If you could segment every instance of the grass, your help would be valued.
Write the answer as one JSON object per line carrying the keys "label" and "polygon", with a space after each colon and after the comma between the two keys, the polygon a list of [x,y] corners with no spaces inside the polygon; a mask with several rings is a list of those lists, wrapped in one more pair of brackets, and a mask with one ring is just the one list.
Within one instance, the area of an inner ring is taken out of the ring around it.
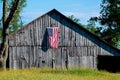
{"label": "grass", "polygon": [[120,74],[116,73],[118,74],[109,73],[104,71],[100,71],[88,69],[76,69],[62,70],[58,69],[60,70],[55,70],[46,68],[42,68],[38,69],[39,68],[35,69],[37,68],[33,68],[29,69],[25,69],[17,70],[13,70],[1,71],[0,74],[0,80],[120,80]]}

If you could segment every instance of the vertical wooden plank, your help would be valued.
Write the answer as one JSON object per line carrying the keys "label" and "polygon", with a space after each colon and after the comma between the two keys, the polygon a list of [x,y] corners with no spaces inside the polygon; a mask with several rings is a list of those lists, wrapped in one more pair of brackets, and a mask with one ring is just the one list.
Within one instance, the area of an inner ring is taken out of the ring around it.
{"label": "vertical wooden plank", "polygon": [[49,17],[46,13],[45,18],[45,24],[46,28],[49,27]]}
{"label": "vertical wooden plank", "polygon": [[66,47],[70,46],[68,39],[68,34],[69,36],[68,31],[68,27],[64,26],[65,32],[64,34],[65,38],[64,37],[65,45]]}
{"label": "vertical wooden plank", "polygon": [[75,57],[71,56],[73,57],[69,57],[69,68],[75,68],[76,64],[75,66],[76,61],[75,63]]}
{"label": "vertical wooden plank", "polygon": [[16,55],[17,51],[16,47],[14,47],[13,50],[13,69],[17,69],[17,57],[16,59],[17,53]]}
{"label": "vertical wooden plank", "polygon": [[67,52],[65,47],[62,47],[64,48],[60,48],[62,49],[61,54],[62,52],[62,57],[61,55],[62,59],[61,57],[62,61],[62,69],[65,69],[66,67],[67,56]]}
{"label": "vertical wooden plank", "polygon": [[22,52],[21,53],[21,63],[20,64],[22,69],[25,68],[25,63],[26,65],[25,60],[26,62],[26,56],[25,56],[27,48],[24,46],[22,47],[21,48]]}
{"label": "vertical wooden plank", "polygon": [[23,31],[22,29],[22,45],[27,45],[28,44],[27,40],[28,42],[27,36],[28,38],[28,30],[24,29]]}
{"label": "vertical wooden plank", "polygon": [[[43,51],[42,52],[42,56],[41,60],[42,58],[41,66],[43,67],[47,67],[47,52]],[[44,47],[43,47],[44,49],[46,48]]]}
{"label": "vertical wooden plank", "polygon": [[39,37],[40,39],[39,34],[40,24],[40,20],[39,18],[36,22],[36,35],[37,39],[36,42],[37,40],[37,45],[41,45],[39,43]]}
{"label": "vertical wooden plank", "polygon": [[93,56],[93,69],[97,69],[97,57],[95,56]]}
{"label": "vertical wooden plank", "polygon": [[34,46],[31,46],[31,50],[30,57],[30,67],[34,67]]}
{"label": "vertical wooden plank", "polygon": [[18,67],[18,60],[16,59],[15,58],[13,62],[14,66],[13,69],[18,69],[19,65]]}
{"label": "vertical wooden plank", "polygon": [[38,67],[42,67],[42,50],[40,46],[38,46]]}
{"label": "vertical wooden plank", "polygon": [[18,40],[18,44],[19,42],[18,46],[22,45],[21,44],[21,37],[20,39],[21,36],[19,31],[18,34],[18,38],[17,36]]}
{"label": "vertical wooden plank", "polygon": [[62,62],[61,55],[62,57],[61,48],[56,49],[58,50],[54,50],[55,60],[56,66],[54,67],[58,68],[62,68]]}
{"label": "vertical wooden plank", "polygon": [[80,49],[81,51],[80,47],[76,47],[76,54],[77,52],[76,56],[80,57],[81,54]]}
{"label": "vertical wooden plank", "polygon": [[29,27],[28,31],[29,29],[28,35],[29,33],[28,37],[29,36],[28,40],[29,38],[29,45],[32,45],[31,34],[31,26],[30,23],[28,27]]}
{"label": "vertical wooden plank", "polygon": [[75,58],[75,67],[78,68],[79,68],[79,57],[77,55]]}
{"label": "vertical wooden plank", "polygon": [[71,58],[73,55],[73,49],[72,48],[74,47],[69,47],[69,54]]}
{"label": "vertical wooden plank", "polygon": [[[25,40],[26,45],[30,45],[31,44],[30,41],[30,27],[29,27],[25,29],[24,32],[25,36],[24,34]],[[23,37],[23,39],[24,39],[24,38]]]}
{"label": "vertical wooden plank", "polygon": [[33,24],[30,24],[30,35],[31,45],[34,45],[34,41],[33,34]]}
{"label": "vertical wooden plank", "polygon": [[64,42],[65,36],[64,25],[61,24],[61,46],[64,47],[65,45],[65,40]]}
{"label": "vertical wooden plank", "polygon": [[65,41],[66,43],[65,34],[65,25],[62,25],[63,29],[62,27],[62,43],[63,41],[62,47],[65,47]]}
{"label": "vertical wooden plank", "polygon": [[36,46],[36,56],[35,67],[39,67],[39,53],[38,50],[39,52],[38,47],[40,46]]}
{"label": "vertical wooden plank", "polygon": [[20,62],[19,66],[21,67],[18,68],[22,69],[23,68],[22,65],[24,57],[23,55],[24,53],[24,48],[22,46],[20,49]]}
{"label": "vertical wooden plank", "polygon": [[48,14],[48,26],[46,27],[50,27],[51,25],[50,20],[51,18]]}
{"label": "vertical wooden plank", "polygon": [[34,45],[37,45],[37,32],[36,27],[37,29],[36,21],[38,20],[35,20],[33,24],[33,34],[34,38],[33,36],[34,40]]}
{"label": "vertical wooden plank", "polygon": [[16,55],[17,51],[16,47],[14,47],[13,50],[13,60],[15,60],[17,56],[17,53]]}
{"label": "vertical wooden plank", "polygon": [[79,47],[80,45],[80,39],[79,41],[80,36],[76,31],[76,46]]}
{"label": "vertical wooden plank", "polygon": [[83,38],[80,34],[79,39],[79,45],[82,46],[83,46],[84,40],[83,42]]}
{"label": "vertical wooden plank", "polygon": [[29,33],[28,37],[29,36],[28,40],[29,38],[28,42],[29,40],[29,45],[33,44],[31,42],[31,26],[29,24],[28,28],[29,27],[28,31],[29,29],[28,35]]}
{"label": "vertical wooden plank", "polygon": [[70,53],[69,55],[70,51],[69,53],[69,47],[66,47],[66,59],[65,64],[66,62],[66,67],[68,70],[69,66],[69,61]]}
{"label": "vertical wooden plank", "polygon": [[92,56],[88,56],[87,61],[87,66],[88,68],[92,68],[93,70],[94,66],[93,64],[95,63],[93,63],[94,61],[94,57]]}
{"label": "vertical wooden plank", "polygon": [[16,33],[15,35],[15,40],[14,38],[15,42],[15,46],[17,46],[18,42],[17,38],[18,40],[17,35]]}
{"label": "vertical wooden plank", "polygon": [[76,57],[77,55],[77,47],[73,47],[73,56]]}
{"label": "vertical wooden plank", "polygon": [[58,33],[59,39],[59,46],[62,46],[62,39],[63,41],[62,34],[62,28],[63,28],[61,24],[60,23],[59,30],[59,35]]}
{"label": "vertical wooden plank", "polygon": [[[52,68],[53,67],[52,62],[54,60],[56,59],[53,57],[54,50],[53,49],[49,49],[48,52],[47,56],[48,56],[48,67]],[[55,65],[54,65],[54,68],[55,68]],[[54,61],[55,64],[55,61]],[[52,59],[54,59],[52,60]]]}
{"label": "vertical wooden plank", "polygon": [[42,36],[41,31],[42,28],[41,23],[41,19],[39,19],[38,24],[39,25],[38,30],[38,45],[41,46],[41,41],[42,37],[40,36]]}
{"label": "vertical wooden plank", "polygon": [[19,67],[21,70],[22,66],[21,68],[22,60],[23,56],[22,58],[23,50],[21,46],[18,53],[19,55]]}
{"label": "vertical wooden plank", "polygon": [[34,46],[34,67],[37,67],[38,65],[38,48],[37,47],[39,46]]}
{"label": "vertical wooden plank", "polygon": [[17,65],[17,69],[19,69],[20,64],[19,66],[20,62],[20,47],[16,47],[17,51],[16,50],[16,55]]}
{"label": "vertical wooden plank", "polygon": [[87,57],[85,56],[84,56],[80,57],[80,59],[81,67],[85,67],[86,69],[87,65]]}
{"label": "vertical wooden plank", "polygon": [[84,56],[84,51],[82,45],[80,48],[81,56]]}
{"label": "vertical wooden plank", "polygon": [[59,49],[55,50],[57,49],[53,50],[51,50],[52,55],[51,53],[52,57],[51,55],[52,59],[52,65],[51,65],[53,69],[55,69],[57,64],[55,63],[57,63],[56,60],[57,62],[56,54],[60,54],[55,52]]}
{"label": "vertical wooden plank", "polygon": [[13,47],[9,47],[9,66],[11,70],[13,67]]}
{"label": "vertical wooden plank", "polygon": [[[45,67],[49,67],[49,50],[45,51],[44,50],[44,55],[45,63]],[[47,47],[44,48],[47,49]]]}

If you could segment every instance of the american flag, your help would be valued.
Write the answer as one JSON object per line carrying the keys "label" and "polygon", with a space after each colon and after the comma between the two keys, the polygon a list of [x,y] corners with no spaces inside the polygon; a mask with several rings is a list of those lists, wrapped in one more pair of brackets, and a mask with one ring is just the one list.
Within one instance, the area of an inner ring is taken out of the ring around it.
{"label": "american flag", "polygon": [[50,28],[47,28],[48,36],[48,42],[49,40],[48,45],[50,48],[58,48],[59,41],[58,38],[58,27],[54,27]]}

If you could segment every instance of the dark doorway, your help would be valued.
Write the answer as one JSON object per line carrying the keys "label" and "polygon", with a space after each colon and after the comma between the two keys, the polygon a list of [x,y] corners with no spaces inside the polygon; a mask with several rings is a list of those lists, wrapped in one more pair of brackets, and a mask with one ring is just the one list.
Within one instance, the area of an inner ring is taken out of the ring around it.
{"label": "dark doorway", "polygon": [[111,72],[120,72],[120,56],[98,56],[97,60],[98,59],[97,69],[98,68],[100,70],[105,70]]}

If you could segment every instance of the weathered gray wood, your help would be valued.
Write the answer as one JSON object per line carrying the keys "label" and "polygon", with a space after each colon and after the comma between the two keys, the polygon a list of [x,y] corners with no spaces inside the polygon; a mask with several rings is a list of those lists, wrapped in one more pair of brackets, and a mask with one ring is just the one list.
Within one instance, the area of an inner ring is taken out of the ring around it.
{"label": "weathered gray wood", "polygon": [[61,51],[62,55],[61,53],[62,65],[62,69],[65,69],[66,67],[66,63],[67,59],[66,61],[67,57],[67,52],[65,47],[63,47],[62,49],[61,47]]}
{"label": "weathered gray wood", "polygon": [[9,52],[10,50],[9,57],[9,65],[10,69],[13,68],[13,62],[12,64],[13,60],[13,56],[12,58],[13,52],[13,48],[11,47],[9,47]]}
{"label": "weathered gray wood", "polygon": [[55,49],[55,54],[54,52],[55,56],[56,68],[61,68],[62,66],[62,61],[61,57],[62,53],[61,52],[61,48],[59,48],[58,50],[57,48],[57,52]]}
{"label": "weathered gray wood", "polygon": [[[119,51],[116,50],[112,48],[99,39],[94,36],[90,33],[85,30],[73,22],[66,18],[62,15],[53,11],[50,12],[36,19],[30,23],[28,24],[23,28],[16,32],[11,35],[10,34],[9,45],[9,52],[10,68],[21,68],[40,67],[50,67],[59,68],[74,67],[84,67],[82,66],[93,68],[97,68],[96,59],[98,55],[113,55],[111,56],[117,55],[118,57]],[[59,29],[59,45],[58,49],[56,49],[48,48],[47,43],[48,40],[46,31],[47,27],[58,27]],[[54,60],[54,64],[53,62]]]}

